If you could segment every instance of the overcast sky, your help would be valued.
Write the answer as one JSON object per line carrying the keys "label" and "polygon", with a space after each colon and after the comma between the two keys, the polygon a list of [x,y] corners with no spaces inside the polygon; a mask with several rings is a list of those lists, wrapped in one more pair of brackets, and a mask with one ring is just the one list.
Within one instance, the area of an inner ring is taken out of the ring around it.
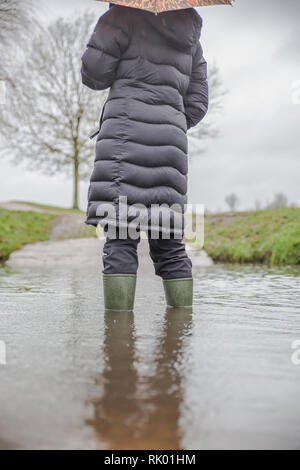
{"label": "overcast sky", "polygon": [[[220,136],[210,143],[205,154],[190,162],[189,191],[190,203],[203,203],[211,210],[225,209],[224,197],[231,192],[237,192],[241,201],[240,209],[254,208],[256,198],[266,203],[277,192],[284,192],[291,202],[300,203],[300,104],[293,103],[292,87],[300,78],[300,0],[236,0],[233,7],[219,6],[199,8],[204,21],[202,43],[208,64],[215,61],[219,66],[224,85],[228,92],[224,102],[224,110],[218,121]],[[0,200],[30,200],[66,206],[71,204],[72,183],[62,177],[47,177],[27,171],[22,167],[13,167],[7,162],[1,162],[0,187]],[[107,4],[98,3],[93,0],[52,0],[43,9],[43,17],[54,18],[58,15],[69,15],[76,9],[91,7],[95,12],[95,21],[107,8]],[[81,207],[86,208],[87,183],[81,185]]]}

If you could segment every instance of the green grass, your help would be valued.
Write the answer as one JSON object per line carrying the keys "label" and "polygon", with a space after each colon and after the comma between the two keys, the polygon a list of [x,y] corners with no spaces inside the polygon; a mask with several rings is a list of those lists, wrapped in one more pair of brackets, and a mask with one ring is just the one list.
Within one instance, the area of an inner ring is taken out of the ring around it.
{"label": "green grass", "polygon": [[25,244],[48,240],[52,229],[52,223],[56,216],[51,214],[20,211],[11,211],[0,209],[0,263],[6,261],[12,252],[21,248]]}
{"label": "green grass", "polygon": [[20,204],[24,204],[29,205],[35,208],[41,209],[47,211],[51,211],[69,213],[80,213],[84,212],[78,209],[66,208],[58,206],[47,205],[38,203],[23,201],[12,201],[12,202]]}
{"label": "green grass", "polygon": [[290,208],[288,209],[282,209],[240,213],[214,215],[205,217],[205,244],[204,248],[211,257],[216,261],[220,262],[243,263],[266,263],[272,265],[295,265],[300,264],[300,209],[296,208]]}

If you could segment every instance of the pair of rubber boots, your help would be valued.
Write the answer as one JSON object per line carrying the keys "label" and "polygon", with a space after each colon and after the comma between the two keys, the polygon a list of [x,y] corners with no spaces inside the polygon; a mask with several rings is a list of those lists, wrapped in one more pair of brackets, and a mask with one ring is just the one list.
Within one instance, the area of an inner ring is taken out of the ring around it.
{"label": "pair of rubber boots", "polygon": [[[132,311],[134,307],[136,284],[137,275],[119,274],[104,274],[103,279],[105,311]],[[193,278],[184,278],[180,279],[163,280],[163,282],[167,306],[172,308],[185,307],[191,307],[193,303]]]}

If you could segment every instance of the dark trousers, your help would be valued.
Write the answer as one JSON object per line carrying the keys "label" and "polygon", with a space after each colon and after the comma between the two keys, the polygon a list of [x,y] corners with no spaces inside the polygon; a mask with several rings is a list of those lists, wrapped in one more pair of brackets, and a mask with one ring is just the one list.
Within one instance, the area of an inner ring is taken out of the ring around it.
{"label": "dark trousers", "polygon": [[[148,235],[149,249],[149,253],[154,265],[155,273],[163,279],[192,278],[192,262],[188,256],[182,239],[177,239],[173,238],[169,239],[152,239]],[[125,239],[113,238],[106,237],[103,253],[103,265],[104,267],[103,274],[136,274],[138,269],[138,258],[137,249],[140,241],[140,237],[136,240],[129,238]]]}

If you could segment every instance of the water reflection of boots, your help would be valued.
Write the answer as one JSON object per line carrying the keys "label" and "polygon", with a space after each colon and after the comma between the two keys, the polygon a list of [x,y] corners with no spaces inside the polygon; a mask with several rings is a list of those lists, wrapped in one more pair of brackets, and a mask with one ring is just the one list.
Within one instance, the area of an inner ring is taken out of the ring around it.
{"label": "water reflection of boots", "polygon": [[181,379],[181,371],[184,364],[184,344],[190,334],[192,309],[174,309],[166,310],[164,330],[161,336],[161,341],[155,355],[154,375],[145,377],[142,373],[138,374],[138,363],[136,363],[134,318],[132,313],[108,312],[105,316],[105,357],[106,363],[104,373],[100,380],[104,385],[103,396],[94,402],[94,418],[90,423],[95,429],[100,441],[110,449],[180,449],[179,415],[182,400]]}
{"label": "water reflection of boots", "polygon": [[150,449],[167,449],[174,450],[181,449],[181,434],[179,424],[182,400],[183,400],[182,379],[185,366],[185,354],[192,327],[192,309],[184,308],[172,308],[166,310],[164,333],[161,339],[160,347],[157,352],[156,359],[156,373],[149,381],[147,403],[152,407],[152,411],[149,416],[149,421],[147,427],[147,441],[151,444]]}
{"label": "water reflection of boots", "polygon": [[93,403],[95,412],[94,419],[90,422],[95,428],[101,442],[108,446],[108,448],[122,449],[127,441],[127,437],[132,433],[132,426],[131,421],[135,415],[136,411],[136,394],[137,374],[134,365],[134,323],[133,312],[121,312],[107,311],[105,314],[105,338],[104,343],[105,365],[103,376],[98,381],[103,384],[104,388],[103,397],[97,400]]}

